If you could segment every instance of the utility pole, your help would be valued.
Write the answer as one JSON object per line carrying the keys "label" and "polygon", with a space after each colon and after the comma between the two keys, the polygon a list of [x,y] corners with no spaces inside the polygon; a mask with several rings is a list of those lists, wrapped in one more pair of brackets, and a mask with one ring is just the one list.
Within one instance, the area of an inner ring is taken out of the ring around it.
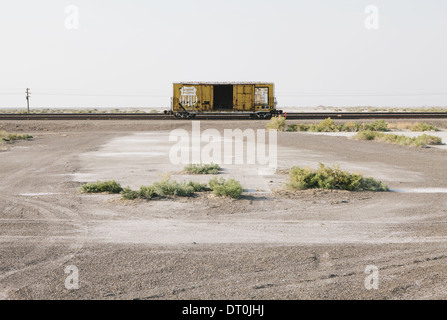
{"label": "utility pole", "polygon": [[27,88],[26,91],[27,109],[28,115],[30,112],[29,101],[30,95],[29,88]]}

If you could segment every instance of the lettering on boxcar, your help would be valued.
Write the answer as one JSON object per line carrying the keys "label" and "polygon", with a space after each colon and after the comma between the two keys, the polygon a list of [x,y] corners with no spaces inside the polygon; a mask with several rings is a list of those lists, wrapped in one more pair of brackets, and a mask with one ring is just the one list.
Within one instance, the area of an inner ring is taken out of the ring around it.
{"label": "lettering on boxcar", "polygon": [[197,96],[197,89],[194,87],[182,87],[181,90],[180,103],[185,107],[190,107],[194,106],[197,102],[198,101]]}

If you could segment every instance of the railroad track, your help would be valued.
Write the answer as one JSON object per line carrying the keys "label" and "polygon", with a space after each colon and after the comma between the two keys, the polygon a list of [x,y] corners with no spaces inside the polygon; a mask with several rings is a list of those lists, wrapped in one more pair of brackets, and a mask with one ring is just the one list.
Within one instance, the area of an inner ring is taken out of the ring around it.
{"label": "railroad track", "polygon": [[[91,120],[177,120],[173,115],[167,115],[163,113],[122,113],[80,114],[61,113],[57,114],[0,114],[0,120]],[[428,112],[424,113],[398,112],[375,112],[371,113],[339,112],[330,112],[328,113],[287,113],[287,119],[292,120],[319,120],[328,118],[344,120],[367,119],[447,119],[447,113],[442,113]],[[250,120],[250,114],[239,114],[235,113],[219,114],[204,113],[196,115],[195,120]]]}

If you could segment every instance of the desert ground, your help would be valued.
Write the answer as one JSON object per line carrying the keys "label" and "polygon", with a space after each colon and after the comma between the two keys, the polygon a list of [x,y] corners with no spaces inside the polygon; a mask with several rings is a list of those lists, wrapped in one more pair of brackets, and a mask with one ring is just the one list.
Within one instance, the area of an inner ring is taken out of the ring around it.
{"label": "desert ground", "polygon": [[[346,137],[293,132],[278,132],[278,171],[260,174],[259,169],[249,165],[223,165],[222,177],[238,179],[246,190],[241,199],[218,198],[206,193],[190,198],[172,198],[149,201],[123,201],[119,195],[84,194],[79,191],[81,183],[111,179],[133,188],[150,183],[169,173],[175,180],[190,179],[206,182],[210,177],[184,175],[181,165],[171,165],[167,156],[170,146],[169,133],[176,128],[191,130],[191,121],[0,121],[0,130],[31,134],[34,140],[14,143],[0,153],[0,299],[447,299],[447,150],[440,148],[414,148],[368,141],[355,141]],[[281,190],[288,177],[282,172],[293,166],[315,166],[320,162],[330,165],[339,164],[344,169],[371,176],[387,184],[392,192],[305,191],[295,192]],[[266,121],[201,121],[201,129],[264,129]],[[379,289],[365,289],[366,267],[373,265],[379,269]],[[67,266],[76,266],[79,271],[79,289],[65,288]],[[447,127],[447,123],[435,122],[437,126]]]}

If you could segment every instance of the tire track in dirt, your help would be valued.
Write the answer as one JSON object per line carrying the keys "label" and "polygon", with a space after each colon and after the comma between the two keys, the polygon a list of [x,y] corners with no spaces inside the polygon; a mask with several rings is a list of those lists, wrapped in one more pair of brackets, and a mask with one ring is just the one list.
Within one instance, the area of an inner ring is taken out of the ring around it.
{"label": "tire track in dirt", "polygon": [[[4,266],[0,272],[0,281],[1,285],[0,294],[3,298],[7,298],[8,292],[17,291],[36,282],[46,274],[54,269],[62,266],[72,259],[83,246],[85,237],[88,231],[85,221],[73,210],[55,203],[50,203],[37,199],[23,199],[2,199],[2,203],[6,203],[16,209],[37,213],[41,218],[12,218],[0,219],[0,224],[20,226],[24,224],[42,224],[42,227],[38,231],[38,236],[34,235],[28,236],[22,234],[10,235],[0,235],[0,242],[7,242],[16,244],[25,242],[31,250],[26,254],[25,261],[12,261],[9,258],[7,263],[13,263],[7,267]],[[65,231],[65,235],[61,236],[61,223],[66,229],[68,226],[69,232]],[[3,233],[8,233],[11,229],[2,228]]]}

